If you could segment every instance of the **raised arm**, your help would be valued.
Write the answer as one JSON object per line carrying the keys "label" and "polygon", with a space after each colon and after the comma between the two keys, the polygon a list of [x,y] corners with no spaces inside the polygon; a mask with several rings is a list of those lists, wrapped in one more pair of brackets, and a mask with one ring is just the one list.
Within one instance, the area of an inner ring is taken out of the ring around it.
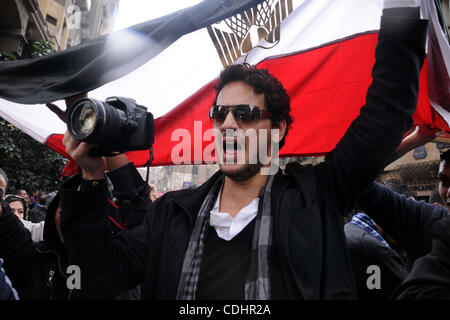
{"label": "raised arm", "polygon": [[[79,175],[72,178],[62,185],[60,191],[62,202],[61,227],[68,254],[69,263],[80,266],[82,276],[80,293],[83,298],[106,298],[110,299],[130,289],[143,282],[144,268],[147,253],[145,247],[148,240],[148,221],[131,231],[124,230],[113,236],[109,227],[108,216],[116,210],[109,201],[106,179],[96,180],[94,186],[91,181],[83,180]],[[149,211],[146,220],[151,219],[152,215]]]}
{"label": "raised arm", "polygon": [[397,148],[393,158],[389,161],[392,162],[396,160],[411,150],[417,147],[422,146],[431,141],[439,134],[439,129],[435,128],[430,128],[423,125],[419,125],[415,127],[413,132],[404,138],[400,144]]}
{"label": "raised arm", "polygon": [[393,294],[393,298],[407,300],[450,300],[450,217],[446,217],[437,223],[433,230],[433,245],[430,253],[416,261],[411,271],[401,285],[397,288]]}
{"label": "raised arm", "polygon": [[326,190],[326,194],[340,212],[344,214],[352,209],[355,199],[359,198],[362,191],[375,179],[400,143],[404,134],[412,126],[412,116],[417,104],[419,85],[419,76],[425,55],[425,45],[427,26],[427,21],[420,20],[418,8],[384,9],[378,41],[375,54],[376,61],[372,71],[373,81],[368,90],[366,97],[366,103],[361,109],[360,115],[354,120],[347,131],[334,150],[327,155],[325,162],[318,166],[317,171],[322,188]]}
{"label": "raised arm", "polygon": [[411,199],[377,183],[372,183],[364,192],[361,197],[357,202],[358,206],[362,209],[379,225],[402,246],[411,258],[415,259],[426,254],[431,250],[432,240],[432,230],[435,224],[444,217],[448,216],[448,210],[443,207]]}

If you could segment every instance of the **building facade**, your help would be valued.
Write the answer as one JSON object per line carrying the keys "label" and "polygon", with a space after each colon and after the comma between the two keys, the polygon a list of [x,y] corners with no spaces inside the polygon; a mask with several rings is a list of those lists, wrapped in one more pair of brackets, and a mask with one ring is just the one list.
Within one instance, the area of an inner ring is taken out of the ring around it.
{"label": "building facade", "polygon": [[57,51],[78,45],[83,42],[106,34],[112,31],[119,6],[119,0],[0,0],[0,51],[12,53],[18,57],[26,57],[27,51],[34,41],[50,41],[54,43],[53,48]]}
{"label": "building facade", "polygon": [[35,0],[2,0],[0,3],[0,51],[11,52],[19,56],[21,56],[27,44],[31,41],[42,40],[49,40],[49,31],[45,19],[40,10],[39,3]]}
{"label": "building facade", "polygon": [[105,35],[113,30],[116,17],[119,10],[119,0],[95,0],[91,1],[91,5],[88,18],[89,20],[89,36],[91,40],[99,36]]}
{"label": "building facade", "polygon": [[[219,169],[219,165],[179,165],[175,166],[171,166],[151,167],[149,175],[149,183],[155,185],[158,192],[164,193],[170,191],[195,187],[203,183],[207,180]],[[145,179],[146,175],[146,168],[139,168],[138,170],[143,178]]]}
{"label": "building facade", "polygon": [[447,134],[443,134],[433,141],[412,150],[399,159],[387,166],[379,178],[380,182],[392,179],[397,179],[408,186],[408,188],[416,193],[416,198],[420,200],[428,200],[433,190],[438,184],[438,173],[440,153],[446,150],[450,147],[450,138]]}

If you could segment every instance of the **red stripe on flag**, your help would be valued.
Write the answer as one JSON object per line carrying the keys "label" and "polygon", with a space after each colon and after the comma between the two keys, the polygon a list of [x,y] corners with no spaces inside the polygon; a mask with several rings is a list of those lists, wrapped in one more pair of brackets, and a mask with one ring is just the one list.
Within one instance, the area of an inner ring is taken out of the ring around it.
{"label": "red stripe on flag", "polygon": [[[291,99],[291,114],[294,121],[287,137],[285,146],[280,150],[280,157],[322,155],[332,150],[346,131],[350,124],[359,114],[360,109],[365,103],[366,92],[372,80],[371,73],[375,58],[374,54],[378,36],[375,32],[350,38],[303,52],[264,60],[258,66],[267,69],[283,83]],[[172,141],[171,137],[175,130],[188,130],[192,138],[187,144],[190,154],[189,158],[191,162],[204,163],[211,160],[202,158],[202,152],[211,142],[202,140],[202,134],[212,126],[208,118],[208,111],[215,97],[214,84],[216,80],[207,84],[186,100],[163,116],[155,120],[154,166],[173,164],[171,153],[182,140]],[[442,118],[429,104],[427,80],[427,63],[426,61],[420,77],[420,90],[417,110],[414,115],[414,124],[423,124],[446,131],[450,129]],[[130,160],[141,167],[148,159],[148,151],[126,153]],[[63,136],[52,136],[46,144],[61,153],[61,146],[57,144]],[[196,127],[193,121],[198,121]]]}

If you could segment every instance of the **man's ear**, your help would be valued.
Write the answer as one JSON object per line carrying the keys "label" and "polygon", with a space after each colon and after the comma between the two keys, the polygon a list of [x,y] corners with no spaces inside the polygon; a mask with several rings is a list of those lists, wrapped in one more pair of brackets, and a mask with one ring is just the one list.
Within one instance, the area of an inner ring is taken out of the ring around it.
{"label": "man's ear", "polygon": [[283,138],[285,136],[287,127],[286,123],[286,119],[285,121],[284,119],[280,121],[277,126],[276,126],[273,128],[279,129],[279,134],[278,141],[275,141],[279,143]]}

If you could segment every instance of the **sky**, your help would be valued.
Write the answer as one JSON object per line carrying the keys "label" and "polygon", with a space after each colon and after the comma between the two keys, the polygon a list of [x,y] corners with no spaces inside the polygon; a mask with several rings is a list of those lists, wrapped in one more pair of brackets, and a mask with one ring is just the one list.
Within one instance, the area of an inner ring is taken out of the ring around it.
{"label": "sky", "polygon": [[138,0],[121,0],[119,3],[119,12],[116,19],[114,30],[119,30],[130,26],[136,24],[156,18],[176,11],[199,3],[202,1],[200,0],[166,0],[160,1]]}

